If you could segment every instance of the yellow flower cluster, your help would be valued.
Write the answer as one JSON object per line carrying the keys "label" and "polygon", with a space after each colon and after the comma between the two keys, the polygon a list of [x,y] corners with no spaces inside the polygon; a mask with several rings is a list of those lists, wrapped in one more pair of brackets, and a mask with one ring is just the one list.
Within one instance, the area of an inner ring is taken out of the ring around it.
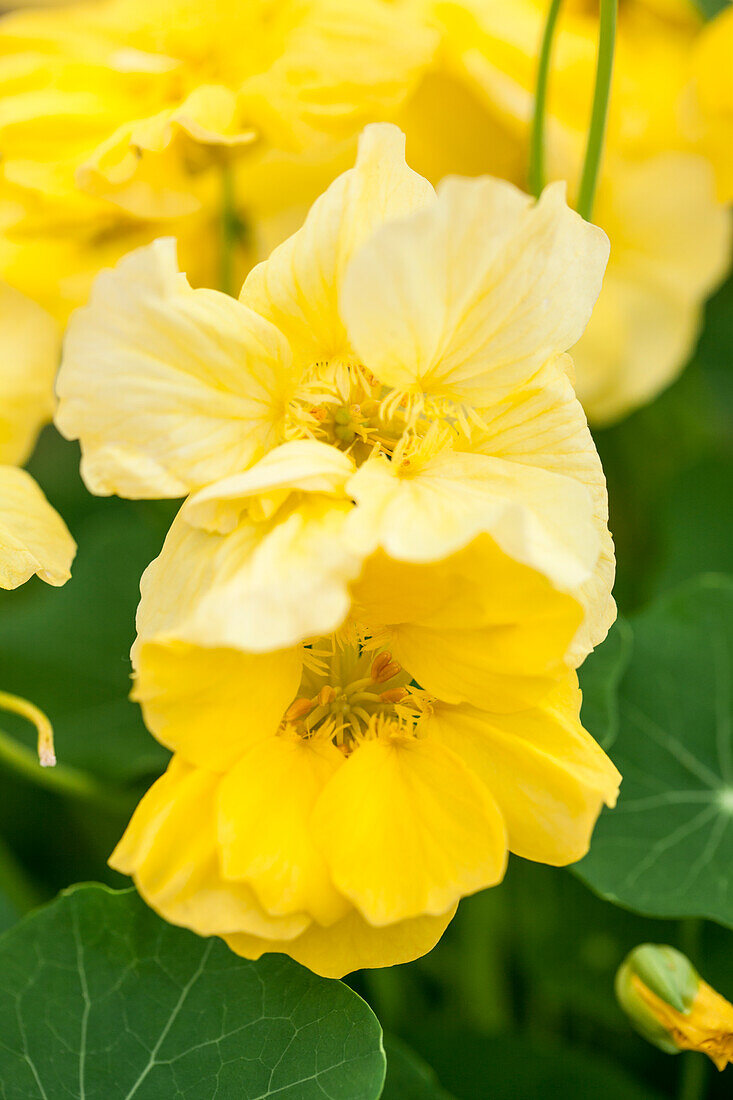
{"label": "yellow flower cluster", "polygon": [[568,350],[584,332],[609,256],[607,237],[568,208],[562,183],[549,186],[537,204],[506,181],[447,179],[436,191],[404,162],[404,134],[387,123],[365,129],[355,163],[315,203],[301,228],[248,275],[239,298],[191,286],[177,267],[174,243],[164,239],[131,254],[95,282],[89,304],[71,319],[59,381],[58,427],[81,442],[83,475],[92,491],[140,497],[187,496],[160,555],[144,575],[134,659],[136,693],[151,732],[175,753],[169,769],[142,801],[111,860],[166,919],[225,940],[246,957],[282,950],[328,976],[416,957],[436,943],[461,897],[502,879],[508,851],[559,866],[582,856],[601,805],[615,802],[620,775],[580,724],[576,668],[613,621],[613,557],[603,473],[569,376]]}
{"label": "yellow flower cluster", "polygon": [[[411,161],[433,184],[447,174],[496,175],[526,188],[528,138],[539,43],[548,0],[208,0],[90,0],[7,16],[0,24],[0,275],[62,319],[86,298],[94,275],[133,248],[169,233],[178,237],[180,261],[195,286],[217,284],[222,197],[234,207],[223,223],[234,227],[236,279],[297,227],[313,199],[352,161],[354,136],[370,120],[395,120],[407,134]],[[726,65],[732,20],[724,13],[705,29],[691,0],[626,0],[621,6],[608,140],[595,216],[612,241],[611,261],[598,308],[575,353],[577,391],[590,419],[603,424],[649,400],[675,377],[692,352],[705,299],[729,266],[730,221],[720,202],[731,199],[731,109]],[[553,53],[548,141],[550,177],[576,183],[589,116],[598,36],[597,4],[566,0]]]}
{"label": "yellow flower cluster", "polygon": [[[611,255],[603,290],[589,327],[574,352],[577,392],[591,422],[608,423],[652,398],[675,378],[690,357],[700,327],[702,304],[730,267],[730,214],[715,198],[715,175],[719,180],[719,199],[729,202],[732,157],[729,64],[731,41],[713,23],[702,33],[702,19],[691,0],[626,0],[620,5],[607,138],[593,217],[611,239]],[[442,51],[398,119],[408,134],[408,149],[415,165],[432,179],[449,172],[497,174],[525,187],[538,51],[549,0],[434,0],[429,6],[441,30]],[[577,186],[590,116],[598,40],[598,5],[578,0],[564,3],[553,47],[549,89],[547,153],[549,176]],[[705,103],[705,124],[695,100]]]}
{"label": "yellow flower cluster", "polygon": [[[64,320],[70,309],[84,301],[95,272],[136,246],[173,231],[183,242],[187,267],[197,280],[210,283],[215,278],[217,230],[221,167],[241,159],[254,168],[276,155],[304,161],[358,131],[370,118],[392,113],[435,48],[436,34],[388,0],[130,0],[90,0],[48,10],[18,12],[0,21],[0,150],[1,154],[0,225],[7,237],[0,250],[0,272]],[[247,194],[242,196],[242,213],[251,219]],[[252,256],[244,239],[239,262]]]}

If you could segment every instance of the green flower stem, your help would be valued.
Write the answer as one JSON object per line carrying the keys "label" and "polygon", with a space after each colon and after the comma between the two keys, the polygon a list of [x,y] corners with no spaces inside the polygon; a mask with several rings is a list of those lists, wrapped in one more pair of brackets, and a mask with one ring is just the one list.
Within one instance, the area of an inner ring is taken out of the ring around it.
{"label": "green flower stem", "polygon": [[531,128],[528,173],[529,192],[538,198],[541,193],[545,182],[544,155],[544,134],[548,81],[553,37],[562,0],[551,0],[543,33],[538,64],[534,113]]}
{"label": "green flower stem", "polygon": [[591,219],[605,137],[611,86],[616,29],[618,0],[600,0],[600,27],[595,84],[591,117],[577,203],[578,212],[586,221]]}
{"label": "green flower stem", "polygon": [[686,1052],[681,1055],[681,1069],[679,1081],[678,1100],[704,1100],[708,1073],[708,1065],[706,1057],[702,1053],[694,1052]]}

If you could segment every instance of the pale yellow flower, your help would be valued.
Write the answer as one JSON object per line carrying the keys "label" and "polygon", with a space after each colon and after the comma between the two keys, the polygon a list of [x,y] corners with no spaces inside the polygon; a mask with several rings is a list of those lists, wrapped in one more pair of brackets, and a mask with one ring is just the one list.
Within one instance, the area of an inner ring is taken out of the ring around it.
{"label": "pale yellow flower", "polygon": [[[285,952],[323,975],[338,976],[360,967],[389,965],[425,954],[438,940],[461,898],[502,879],[508,851],[558,866],[582,857],[602,803],[614,804],[620,776],[580,724],[577,680],[566,675],[533,706],[516,713],[511,662],[525,680],[540,651],[532,652],[532,615],[547,645],[547,616],[556,616],[555,638],[560,650],[573,628],[570,609],[540,576],[531,577],[495,549],[492,560],[494,627],[460,632],[447,622],[461,611],[446,599],[446,582],[472,573],[470,559],[444,570],[412,568],[374,573],[359,581],[360,625],[347,623],[336,636],[273,653],[248,654],[142,634],[138,650],[136,694],[152,732],[177,753],[167,772],[143,799],[110,862],[116,869],[132,875],[143,897],[165,918],[206,935],[222,935],[237,953],[256,959],[265,951]],[[447,700],[460,680],[438,655],[460,662],[454,643],[461,636],[481,650],[493,709]],[[164,614],[170,588],[147,579],[145,621]],[[374,610],[383,605],[408,618],[397,628],[379,624]],[[413,613],[438,624],[431,628],[408,621]]]}
{"label": "pale yellow flower", "polygon": [[[699,328],[703,301],[724,275],[730,263],[730,218],[716,202],[713,167],[690,131],[690,56],[703,23],[691,2],[650,3],[632,0],[621,6],[607,141],[594,220],[607,231],[612,252],[602,293],[586,334],[574,352],[577,391],[590,419],[601,424],[619,417],[653,396],[673,380],[690,356]],[[434,180],[449,172],[500,174],[522,185],[526,181],[529,127],[533,112],[537,55],[547,4],[542,0],[439,0],[430,6],[443,31],[443,53],[399,116],[416,167]],[[577,185],[590,112],[598,34],[597,13],[581,2],[565,5],[554,47],[549,93],[548,150],[550,178],[569,180],[571,191]]]}
{"label": "pale yellow flower", "polygon": [[[82,442],[82,472],[91,491],[141,497],[193,495],[176,522],[194,573],[212,575],[207,603],[221,600],[221,611],[200,616],[208,645],[220,621],[231,644],[263,650],[337,628],[350,604],[346,586],[368,555],[383,549],[397,561],[438,562],[487,531],[509,555],[579,598],[587,610],[574,651],[575,664],[603,637],[612,617],[613,550],[608,532],[604,478],[589,434],[560,357],[582,332],[600,285],[607,247],[603,234],[567,209],[560,184],[549,189],[537,205],[510,185],[492,180],[449,180],[436,195],[404,162],[404,139],[395,128],[384,124],[365,131],[356,167],[342,175],[314,205],[302,229],[249,274],[239,302],[213,290],[192,290],[177,269],[173,244],[164,240],[133,254],[98,279],[89,305],[71,320],[59,382],[58,426]],[[317,478],[329,478],[342,520],[319,505],[297,504],[289,523],[276,522],[279,555],[312,556],[322,594],[334,585],[325,621],[311,601],[292,598],[282,572],[270,568],[274,550],[256,550],[271,514],[294,489],[315,489],[298,482],[310,462]],[[243,604],[249,591],[263,601],[263,576],[240,567],[249,554],[265,565],[290,626],[277,635],[277,615],[231,615],[230,577]],[[268,493],[270,516],[258,503],[252,516],[251,501]],[[309,546],[334,544],[332,555]],[[341,522],[349,525],[343,539],[334,532]],[[205,532],[232,533],[225,541]]]}
{"label": "pale yellow flower", "polygon": [[404,162],[404,135],[385,123],[366,128],[355,167],[338,177],[312,208],[302,228],[248,275],[239,301],[212,290],[193,290],[178,269],[169,240],[139,250],[97,279],[90,303],[70,324],[59,384],[61,430],[81,440],[84,476],[93,491],[141,496],[188,495],[160,555],[144,574],[134,650],[135,692],[150,730],[176,754],[167,773],[144,798],[111,861],[166,919],[225,940],[247,958],[282,950],[325,975],[405,961],[433,947],[462,897],[502,879],[508,850],[552,864],[569,863],[584,854],[600,807],[614,802],[620,776],[578,722],[580,699],[574,670],[613,618],[613,561],[602,472],[569,377],[566,351],[583,331],[600,285],[607,253],[606,237],[568,209],[560,183],[535,202],[507,183],[490,179],[445,181],[437,192]]}

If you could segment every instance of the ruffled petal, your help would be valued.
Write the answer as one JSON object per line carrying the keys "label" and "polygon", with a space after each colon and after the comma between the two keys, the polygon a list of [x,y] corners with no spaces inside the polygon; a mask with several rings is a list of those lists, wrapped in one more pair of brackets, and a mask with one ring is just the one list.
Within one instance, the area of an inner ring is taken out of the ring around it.
{"label": "ruffled petal", "polygon": [[116,493],[132,497],[176,497],[245,468],[276,443],[294,380],[290,350],[278,331],[235,300],[216,291],[192,289],[177,268],[175,242],[165,238],[126,256],[115,269],[98,275],[89,305],[76,313],[69,326],[58,385],[60,403],[56,422],[66,438],[79,438],[83,449],[82,471],[89,489],[98,494]]}
{"label": "ruffled petal", "polygon": [[368,922],[379,927],[421,915],[440,916],[463,896],[501,881],[506,866],[506,841],[503,821],[492,798],[455,755],[430,739],[384,737],[361,744],[331,779],[317,803],[312,820],[313,835],[326,860],[335,886],[348,897]]}
{"label": "ruffled petal", "polygon": [[298,937],[288,941],[269,940],[241,934],[228,935],[224,937],[232,951],[251,959],[257,959],[267,952],[285,953],[322,977],[339,978],[356,970],[391,966],[411,961],[424,955],[433,948],[454,916],[456,907],[454,906],[441,916],[422,916],[381,927],[373,927],[353,908],[341,921],[324,928],[314,923]]}
{"label": "ruffled petal", "polygon": [[116,870],[132,876],[140,893],[147,903],[169,922],[187,927],[202,935],[242,932],[258,936],[276,937],[285,940],[299,935],[310,923],[306,914],[272,918],[260,907],[251,889],[243,884],[223,881],[219,871],[215,826],[215,798],[220,777],[212,772],[192,767],[174,757],[165,773],[144,796],[108,863]]}
{"label": "ruffled petal", "polygon": [[245,754],[236,766],[223,778],[218,794],[218,831],[222,874],[227,880],[246,881],[254,890],[264,908],[273,915],[286,915],[305,911],[321,924],[332,924],[347,913],[350,904],[333,887],[324,858],[313,843],[310,830],[310,819],[314,806],[326,783],[344,763],[344,758],[331,742],[320,738],[305,740],[297,736],[280,735],[262,740]]}
{"label": "ruffled petal", "polygon": [[510,850],[521,857],[553,865],[564,865],[580,859],[588,849],[594,825],[603,804],[614,806],[621,777],[611,761],[583,728],[579,718],[581,697],[575,677],[557,687],[537,708],[509,715],[492,714],[470,707],[450,707],[439,704],[427,722],[427,732],[456,753],[486,785],[500,809],[506,823]]}
{"label": "ruffled petal", "polygon": [[190,527],[180,516],[174,521],[159,557],[148,567],[141,583],[142,597],[138,613],[138,634],[148,638],[161,633],[204,646],[241,648],[254,653],[282,649],[313,636],[333,633],[342,624],[350,609],[349,582],[360,572],[361,557],[343,538],[343,526],[352,504],[315,494],[290,503],[266,523],[244,519],[232,533],[221,537]]}
{"label": "ruffled petal", "polygon": [[437,201],[419,212],[378,229],[355,255],[345,275],[340,307],[352,342],[362,361],[387,385],[413,394],[488,405],[527,380],[545,361],[575,344],[586,327],[600,287],[610,247],[603,231],[585,222],[566,205],[564,184],[549,185],[537,203],[509,183],[486,177],[474,180],[448,178],[439,187]]}
{"label": "ruffled petal", "polygon": [[368,560],[352,594],[360,617],[378,632],[397,660],[422,687],[441,700],[454,703],[467,702],[499,713],[525,709],[535,704],[569,668],[572,662],[571,648],[584,614],[575,597],[559,591],[545,577],[505,556],[488,536],[482,536],[460,553],[433,565],[415,565],[392,561],[381,553]]}
{"label": "ruffled petal", "polygon": [[[573,593],[585,609],[585,617],[573,644],[572,655],[575,663],[579,663],[593,647],[603,640],[616,615],[615,603],[611,595],[615,574],[615,557],[613,543],[608,527],[608,502],[605,477],[584,413],[567,372],[572,372],[572,363],[566,355],[546,365],[524,386],[504,401],[480,412],[483,427],[471,442],[471,449],[526,467],[538,468],[581,483],[589,493],[592,503],[592,521],[599,540],[600,550],[593,572]],[[608,286],[606,282],[601,300],[596,308],[602,312]]]}
{"label": "ruffled petal", "polygon": [[404,157],[405,137],[396,127],[388,124],[372,124],[363,131],[355,167],[338,177],[312,207],[302,228],[277,248],[267,260],[256,266],[246,279],[240,300],[268,319],[284,333],[306,364],[349,355],[350,349],[339,311],[339,292],[345,268],[355,251],[373,229],[387,219],[401,216],[423,206],[435,197],[431,185],[407,167]]}
{"label": "ruffled petal", "polygon": [[183,504],[182,517],[192,525],[215,533],[228,533],[234,529],[242,515],[247,513],[256,518],[266,518],[274,513],[293,491],[318,493],[344,497],[346,482],[354,471],[354,461],[342,451],[325,443],[304,439],[286,443],[276,448],[245,472],[217,482],[193,495]]}
{"label": "ruffled petal", "polygon": [[437,561],[457,552],[481,534],[488,533],[508,556],[544,574],[562,589],[571,590],[590,577],[600,553],[600,534],[593,518],[593,502],[584,484],[559,472],[488,455],[454,451],[447,448],[426,461],[401,465],[378,456],[366,461],[346,485],[358,506],[349,520],[349,530],[357,544],[383,548],[393,559],[415,562]]}
{"label": "ruffled petal", "polygon": [[224,648],[209,648],[171,639],[150,641],[138,646],[135,653],[136,675],[133,698],[141,704],[146,725],[160,742],[190,762],[214,770],[223,770],[232,765],[252,744],[275,733],[286,709],[296,695],[302,671],[302,657],[297,649],[255,654]]}
{"label": "ruffled petal", "polygon": [[51,585],[59,586],[69,579],[71,566],[76,550],[76,545],[61,517],[51,506],[31,476],[23,470],[9,466],[0,466],[0,588],[11,589],[22,584],[35,574]]}

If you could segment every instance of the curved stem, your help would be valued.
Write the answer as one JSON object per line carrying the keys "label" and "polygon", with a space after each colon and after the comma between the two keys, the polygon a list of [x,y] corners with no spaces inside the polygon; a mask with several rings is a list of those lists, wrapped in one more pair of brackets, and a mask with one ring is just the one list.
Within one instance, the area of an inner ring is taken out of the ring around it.
{"label": "curved stem", "polygon": [[[122,792],[109,789],[92,776],[78,769],[65,765],[58,765],[54,767],[45,767],[40,764],[31,750],[0,729],[0,761],[21,776],[39,786],[57,793],[78,798],[114,810],[130,810],[130,799]],[[0,693],[0,702],[8,697]]]}
{"label": "curved stem", "polygon": [[54,767],[56,763],[52,725],[45,713],[25,698],[8,693],[0,691],[0,708],[20,716],[35,726],[37,731],[37,746],[38,760],[41,767]]}
{"label": "curved stem", "polygon": [[618,0],[600,0],[600,25],[595,84],[591,117],[579,190],[577,206],[578,213],[586,220],[590,220],[592,213],[605,136],[612,76],[616,29]]}
{"label": "curved stem", "polygon": [[553,37],[562,0],[551,0],[543,33],[538,63],[534,113],[531,127],[528,172],[529,192],[538,198],[545,183],[544,156],[544,132],[549,72]]}

